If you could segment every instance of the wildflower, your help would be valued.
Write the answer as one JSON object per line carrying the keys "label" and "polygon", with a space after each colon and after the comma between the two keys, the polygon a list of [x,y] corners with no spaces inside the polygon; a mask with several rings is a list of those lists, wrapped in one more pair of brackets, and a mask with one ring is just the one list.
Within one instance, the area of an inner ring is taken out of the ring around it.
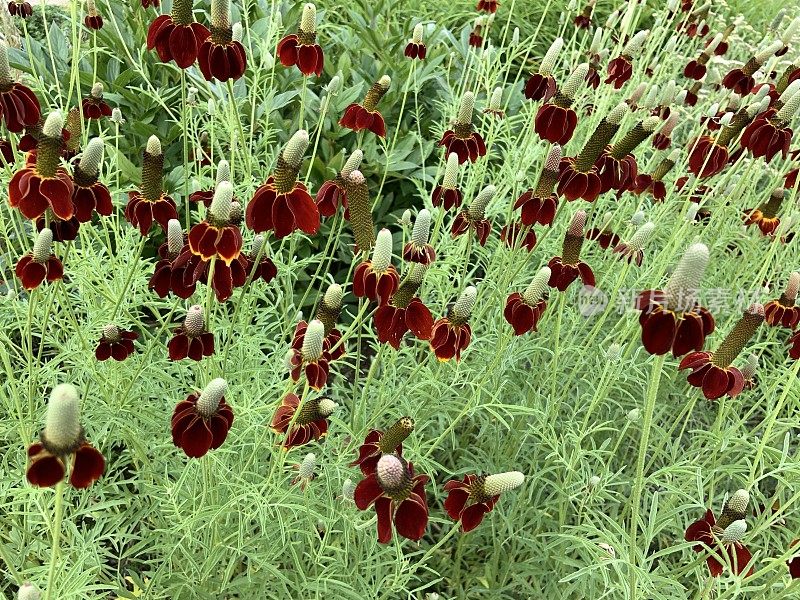
{"label": "wildflower", "polygon": [[192,253],[199,256],[205,261],[218,257],[228,265],[239,256],[242,246],[242,237],[239,228],[231,222],[232,210],[233,188],[229,182],[223,181],[218,184],[213,200],[208,210],[205,220],[193,226],[188,235],[189,247]]}
{"label": "wildflower", "polygon": [[764,157],[765,161],[768,162],[779,153],[786,159],[793,131],[788,127],[793,116],[800,108],[800,90],[789,98],[781,109],[776,112],[768,111],[757,116],[745,129],[740,142],[742,147],[748,150],[756,158]]}
{"label": "wildflower", "polygon": [[82,100],[82,112],[85,119],[99,119],[102,117],[110,117],[112,114],[112,110],[108,104],[103,100],[103,83],[97,82],[92,87],[89,96]]}
{"label": "wildflower", "polygon": [[91,220],[92,212],[96,211],[100,216],[110,216],[113,211],[113,204],[109,190],[104,184],[98,181],[99,166],[103,159],[104,142],[99,138],[93,138],[88,143],[79,162],[75,165],[73,173],[74,181],[72,200],[74,207],[74,216],[80,222],[87,222]]}
{"label": "wildflower", "polygon": [[648,191],[656,201],[663,201],[666,196],[666,186],[663,181],[663,177],[670,172],[677,162],[680,154],[680,150],[675,150],[668,156],[660,161],[654,171],[650,174],[641,174],[636,177],[632,185],[629,189],[635,194],[639,195]]}
{"label": "wildflower", "polygon": [[430,346],[439,361],[447,361],[453,358],[458,362],[461,358],[461,354],[468,346],[471,340],[472,334],[468,321],[471,315],[477,295],[476,287],[468,286],[449,310],[446,317],[438,319],[433,325],[430,338]]}
{"label": "wildflower", "polygon": [[651,135],[660,122],[658,117],[651,116],[638,123],[618,142],[606,148],[596,163],[598,176],[601,182],[601,194],[613,189],[622,192],[630,188],[633,184],[638,173],[638,168],[635,156],[631,153],[637,146]]}
{"label": "wildflower", "polygon": [[188,298],[195,290],[194,282],[187,288],[182,285],[184,277],[178,276],[173,278],[173,264],[186,245],[180,223],[177,219],[169,219],[167,230],[167,240],[160,246],[158,251],[159,259],[155,266],[154,273],[148,284],[149,288],[155,290],[159,297],[165,298],[172,289],[180,298]]}
{"label": "wildflower", "polygon": [[691,145],[692,149],[689,156],[689,168],[690,172],[702,178],[710,177],[722,171],[729,161],[729,145],[749,122],[758,109],[758,104],[754,104],[741,109],[734,114],[728,113],[729,117],[722,119],[723,125],[719,135],[715,139],[708,135],[699,136]]}
{"label": "wildflower", "polygon": [[571,106],[581,83],[585,80],[589,67],[588,63],[583,63],[576,68],[567,79],[563,87],[556,93],[551,102],[547,102],[540,107],[536,114],[534,129],[540,138],[555,144],[565,145],[571,138],[577,124],[577,115]]}
{"label": "wildflower", "polygon": [[33,91],[26,86],[13,80],[7,56],[7,47],[4,42],[0,42],[0,117],[10,132],[19,133],[25,128],[33,127],[38,124],[41,117],[41,111],[39,102]]}
{"label": "wildflower", "polygon": [[62,133],[64,118],[60,111],[56,110],[49,115],[42,129],[35,154],[30,155],[25,167],[16,172],[9,182],[9,202],[11,207],[18,208],[25,218],[36,219],[45,214],[48,209],[59,219],[67,221],[72,218],[74,211],[72,200],[73,182],[70,176],[60,164],[60,152],[63,144]]}
{"label": "wildflower", "polygon": [[123,117],[121,109],[116,107],[112,109],[111,121],[116,125],[119,126],[123,125],[126,121]]}
{"label": "wildflower", "polygon": [[[199,190],[191,193],[189,197],[189,201],[195,203],[203,203],[206,208],[210,206],[213,199],[216,187],[213,188]],[[222,181],[230,182],[230,166],[228,161],[223,159],[218,162],[216,172],[216,186],[218,186]]]}
{"label": "wildflower", "polygon": [[[745,516],[750,494],[745,490],[739,490],[730,497],[725,506],[718,522],[712,510],[708,509],[703,517],[689,525],[685,533],[685,540],[696,544],[692,547],[695,552],[709,552],[706,562],[712,577],[719,577],[723,572],[726,564],[730,565],[737,576],[745,571],[752,558],[751,553],[740,541],[746,529]],[[753,573],[753,567],[746,571],[746,577]]]}
{"label": "wildflower", "polygon": [[485,218],[485,211],[488,204],[492,199],[497,191],[494,185],[488,185],[475,197],[468,207],[457,214],[453,222],[451,229],[451,234],[453,238],[463,234],[470,230],[473,230],[480,245],[484,246],[491,231],[491,223]]}
{"label": "wildflower", "polygon": [[745,225],[757,225],[764,236],[773,236],[780,224],[780,218],[777,216],[786,195],[785,189],[779,187],[772,191],[769,199],[754,209],[749,209],[745,211],[743,216]]}
{"label": "wildflower", "polygon": [[619,254],[621,259],[625,259],[630,263],[634,263],[638,266],[641,266],[644,254],[643,253],[644,246],[648,243],[654,231],[655,226],[651,221],[642,225],[634,234],[628,243],[618,243],[614,248],[614,253]]}
{"label": "wildflower", "polygon": [[557,85],[552,73],[557,61],[559,54],[563,47],[563,39],[559,37],[554,40],[543,58],[537,73],[531,75],[524,88],[524,94],[527,99],[537,101],[542,100],[547,103],[555,94],[557,90]]}
{"label": "wildflower", "polygon": [[672,138],[672,134],[679,121],[680,117],[678,113],[672,113],[667,119],[659,130],[654,134],[652,142],[653,147],[660,150],[666,150],[671,144]]}
{"label": "wildflower", "polygon": [[796,360],[800,359],[800,330],[798,330],[790,337],[788,341],[792,345],[789,351],[789,355],[792,359]]}
{"label": "wildflower", "polygon": [[253,270],[252,281],[261,280],[268,283],[277,276],[277,268],[272,260],[263,250],[266,240],[264,235],[259,234],[254,237],[248,258],[248,266],[247,271]]}
{"label": "wildflower", "polygon": [[381,114],[377,109],[377,104],[389,89],[391,82],[390,76],[383,75],[368,91],[361,104],[353,103],[348,106],[339,122],[340,125],[354,131],[369,130],[379,137],[386,137],[385,123]]}
{"label": "wildflower", "polygon": [[514,209],[521,208],[521,221],[524,226],[531,226],[537,222],[543,225],[551,225],[555,216],[558,201],[558,197],[553,191],[559,177],[559,167],[562,157],[561,145],[553,144],[550,149],[535,189],[528,189],[517,199],[514,205]]}
{"label": "wildflower", "polygon": [[449,493],[444,503],[444,507],[450,517],[456,521],[461,521],[462,530],[466,533],[474,529],[480,524],[486,513],[491,512],[502,494],[519,487],[524,483],[524,475],[516,470],[504,473],[486,476],[482,475],[466,475],[463,480],[452,480],[445,484],[444,490]]}
{"label": "wildflower", "polygon": [[585,78],[587,85],[594,89],[598,89],[601,79],[599,73],[602,63],[608,55],[608,49],[601,49],[603,30],[598,27],[595,31],[589,50],[588,55],[589,60],[587,72]]}
{"label": "wildflower", "polygon": [[722,34],[718,34],[707,42],[705,48],[700,54],[698,58],[691,61],[684,67],[684,76],[690,79],[701,81],[706,74],[707,70],[707,65],[712,55],[722,40]]}
{"label": "wildflower", "polygon": [[635,307],[641,311],[640,322],[642,329],[642,343],[650,354],[661,355],[671,351],[676,358],[684,355],[691,351],[700,351],[703,347],[705,338],[714,331],[714,320],[710,312],[698,303],[696,295],[709,260],[708,248],[704,244],[696,243],[689,247],[677,266],[664,291],[658,290],[647,290],[638,295]]}
{"label": "wildflower", "polygon": [[587,4],[585,4],[580,14],[576,16],[573,22],[576,27],[580,29],[588,29],[591,24],[591,19],[595,3],[595,0],[589,0]]}
{"label": "wildflower", "polygon": [[22,0],[9,0],[7,5],[10,16],[19,16],[26,19],[33,14],[33,8],[29,2]]}
{"label": "wildflower", "polygon": [[201,393],[194,392],[188,395],[186,399],[177,404],[172,415],[171,424],[172,437],[174,445],[182,449],[189,458],[200,458],[212,450],[219,448],[225,440],[234,420],[234,413],[224,398],[229,388],[227,382],[220,377],[211,381]]}
{"label": "wildflower", "polygon": [[[41,592],[37,586],[29,582],[24,582],[20,587],[18,591],[17,600],[41,600]],[[13,4],[14,2],[9,3]]]}
{"label": "wildflower", "polygon": [[753,75],[764,63],[771,56],[781,49],[782,45],[781,41],[777,40],[762,49],[749,59],[743,67],[732,70],[726,74],[722,81],[722,85],[727,89],[731,90],[742,96],[749,94],[752,90],[755,84]]}
{"label": "wildflower", "polygon": [[595,278],[591,268],[580,259],[580,253],[584,239],[583,231],[587,216],[585,211],[579,210],[575,214],[565,235],[562,250],[562,256],[552,257],[547,266],[552,270],[548,285],[563,292],[579,277],[585,286],[595,286]]}
{"label": "wildflower", "polygon": [[287,67],[295,65],[305,77],[312,74],[321,75],[324,63],[324,57],[322,49],[316,41],[316,8],[314,4],[308,2],[304,6],[297,34],[286,35],[279,43],[277,49],[277,56],[283,66]]}
{"label": "wildflower", "polygon": [[256,233],[273,230],[276,238],[280,239],[299,229],[308,234],[314,234],[318,231],[320,224],[319,212],[305,185],[296,179],[309,142],[308,133],[304,130],[299,130],[290,139],[279,156],[274,175],[270,176],[265,183],[256,190],[246,209],[246,225]]}
{"label": "wildflower", "polygon": [[412,36],[405,49],[404,54],[407,58],[423,60],[426,58],[427,49],[423,41],[423,37],[424,29],[422,23],[415,25]]}
{"label": "wildflower", "polygon": [[298,467],[298,476],[292,480],[292,485],[300,484],[301,490],[304,490],[311,481],[316,478],[315,470],[317,465],[316,455],[313,453],[308,453]]}
{"label": "wildflower", "polygon": [[490,13],[495,13],[500,3],[496,0],[478,0],[476,10],[480,11],[484,11]]}
{"label": "wildflower", "polygon": [[[798,555],[786,562],[789,569],[790,576],[792,579],[796,579],[800,578],[800,555]],[[794,547],[800,544],[800,540],[793,540],[789,547]]]}
{"label": "wildflower", "polygon": [[411,331],[418,339],[426,340],[430,338],[433,325],[433,319],[430,311],[416,294],[422,282],[427,266],[423,263],[416,262],[412,264],[408,274],[386,304],[381,305],[377,310],[374,317],[374,322],[380,343],[389,343],[394,349],[399,349],[402,339],[406,332]]}
{"label": "wildflower", "polygon": [[632,75],[632,59],[639,54],[649,34],[649,30],[644,30],[636,33],[623,48],[621,55],[611,61],[608,66],[608,76],[605,81],[606,84],[613,84],[614,89],[619,89]]}
{"label": "wildflower", "polygon": [[327,397],[308,399],[301,405],[300,398],[291,392],[283,398],[272,419],[271,427],[276,433],[285,434],[291,429],[283,442],[283,448],[287,451],[294,447],[302,446],[313,441],[318,441],[328,434],[328,418],[339,406]]}
{"label": "wildflower", "polygon": [[505,113],[502,108],[502,87],[496,87],[493,91],[487,107],[483,111],[484,114],[490,114],[501,119],[505,117]]}
{"label": "wildflower", "polygon": [[620,241],[619,237],[611,228],[611,222],[613,218],[613,214],[609,211],[604,214],[599,227],[591,228],[586,232],[585,237],[588,240],[596,241],[602,249],[606,250],[610,247],[615,247]]}
{"label": "wildflower", "polygon": [[475,98],[473,93],[468,91],[464,93],[461,99],[458,113],[452,129],[447,130],[439,142],[439,146],[444,146],[448,156],[452,153],[457,154],[460,165],[467,161],[475,162],[478,158],[486,155],[486,147],[482,136],[474,130],[472,119]]}
{"label": "wildflower", "polygon": [[744,389],[753,389],[756,384],[755,374],[758,367],[758,356],[752,353],[750,353],[745,364],[740,370],[744,381]]}
{"label": "wildflower", "polygon": [[211,356],[214,352],[214,334],[206,330],[203,309],[200,305],[193,305],[188,311],[183,324],[175,330],[174,334],[167,345],[170,360],[175,361],[187,358],[198,362],[204,357]]}
{"label": "wildflower", "polygon": [[372,204],[369,197],[369,191],[363,174],[355,169],[345,181],[345,187],[347,191],[349,216],[354,238],[359,252],[368,252],[375,243],[375,229],[372,216]]}
{"label": "wildflower", "polygon": [[141,0],[141,4],[144,9],[146,9],[150,7],[151,6],[155,8],[161,7],[160,6],[160,0]]}
{"label": "wildflower", "polygon": [[379,459],[385,454],[396,454],[402,457],[402,444],[412,432],[415,424],[412,418],[405,416],[396,422],[385,431],[379,430],[370,430],[364,440],[363,444],[359,447],[358,458],[349,465],[352,466],[358,465],[364,475],[369,475],[375,472]]}
{"label": "wildflower", "polygon": [[211,28],[210,35],[200,44],[197,55],[199,67],[205,79],[209,82],[214,78],[222,82],[239,79],[246,70],[247,62],[245,50],[241,42],[233,38],[230,20],[230,9],[229,0],[212,0],[210,13],[211,19]]}
{"label": "wildflower", "polygon": [[536,235],[532,228],[516,222],[512,222],[502,227],[500,234],[501,241],[505,242],[508,247],[515,249],[524,248],[530,252],[535,248],[537,241]]}
{"label": "wildflower", "polygon": [[86,3],[87,9],[87,13],[84,19],[84,24],[88,29],[99,30],[103,27],[103,21],[102,17],[97,10],[94,0],[87,0]]}
{"label": "wildflower", "polygon": [[560,161],[557,192],[570,202],[580,198],[592,203],[600,194],[603,186],[595,164],[606,149],[611,140],[618,130],[622,119],[631,111],[626,103],[620,103],[599,123],[594,132],[588,139],[580,153],[575,157],[566,157]]}
{"label": "wildflower", "polygon": [[485,20],[483,16],[479,16],[481,17],[476,18],[473,25],[473,29],[470,31],[468,42],[470,46],[478,48],[482,47],[484,39],[482,35],[482,29],[485,24]]}
{"label": "wildflower", "polygon": [[52,282],[63,278],[63,266],[61,262],[52,252],[53,233],[50,229],[44,228],[39,231],[35,242],[32,251],[22,256],[16,265],[15,272],[26,290],[36,289],[44,281]]}
{"label": "wildflower", "polygon": [[800,286],[800,272],[795,271],[791,273],[785,290],[781,295],[779,299],[770,301],[764,306],[765,320],[768,325],[773,326],[782,326],[788,329],[793,330],[800,322],[800,307],[794,305],[795,304]]}
{"label": "wildflower", "polygon": [[165,63],[174,61],[179,68],[186,69],[196,61],[200,47],[211,34],[207,28],[194,20],[193,7],[193,0],[174,0],[171,15],[161,15],[154,20],[149,28],[147,38],[147,50],[156,50],[161,61]]}
{"label": "wildflower", "polygon": [[392,236],[388,229],[383,228],[378,234],[373,251],[372,259],[361,262],[355,269],[353,279],[353,293],[360,298],[365,297],[382,305],[386,304],[397,289],[399,284],[399,275],[391,263],[392,249]]}
{"label": "wildflower", "polygon": [[129,192],[129,199],[125,209],[125,217],[128,222],[139,229],[142,236],[147,235],[152,226],[153,222],[157,222],[162,228],[166,230],[169,220],[177,218],[177,209],[174,200],[163,191],[163,168],[164,160],[160,140],[155,135],[150,137],[143,155],[141,189]]}
{"label": "wildflower", "polygon": [[688,106],[695,106],[698,100],[698,96],[699,92],[702,87],[702,82],[696,82],[687,90],[683,90],[675,97],[676,104],[684,104]]}
{"label": "wildflower", "polygon": [[436,259],[436,253],[434,249],[429,243],[429,238],[431,222],[431,213],[426,209],[422,209],[418,214],[415,222],[410,241],[405,245],[402,258],[406,261],[420,263],[428,265]]}
{"label": "wildflower", "polygon": [[415,475],[412,464],[405,461],[402,457],[392,454],[385,454],[379,459],[375,472],[368,475],[358,484],[354,493],[354,500],[359,510],[366,510],[373,505],[378,518],[378,542],[383,543],[391,542],[393,521],[398,534],[412,540],[419,540],[424,534],[428,520],[428,509],[424,486],[430,479],[425,475]]}
{"label": "wildflower", "polygon": [[432,194],[432,202],[433,206],[444,206],[444,210],[449,210],[454,207],[459,207],[462,202],[462,195],[458,185],[458,168],[460,163],[459,156],[454,152],[450,152],[448,156],[442,183],[435,187]]}
{"label": "wildflower", "polygon": [[325,329],[322,322],[316,319],[307,324],[301,320],[296,327],[291,347],[290,366],[291,377],[295,382],[299,379],[301,371],[305,372],[306,379],[313,390],[320,390],[325,386],[329,373],[329,363],[333,359],[331,355],[331,338],[325,335]]}
{"label": "wildflower", "polygon": [[538,322],[547,306],[547,292],[548,282],[551,276],[551,269],[545,266],[541,268],[523,293],[515,292],[508,296],[505,307],[504,314],[505,319],[514,328],[514,335],[518,336],[528,332],[536,332]]}
{"label": "wildflower", "polygon": [[122,330],[118,328],[115,324],[108,324],[103,328],[101,337],[95,350],[95,356],[97,360],[102,361],[112,358],[117,361],[122,361],[135,352],[133,341],[138,338],[138,334],[132,331]]}
{"label": "wildflower", "polygon": [[324,327],[324,332],[326,336],[331,334],[331,332],[336,331],[336,325],[340,315],[344,294],[342,287],[338,284],[332,283],[325,292],[317,310],[316,319],[322,322]]}
{"label": "wildflower", "polygon": [[72,458],[69,481],[74,488],[85,489],[92,485],[105,471],[105,461],[101,453],[86,440],[83,428],[80,423],[80,409],[78,391],[71,384],[60,384],[52,390],[48,404],[45,426],[38,442],[34,442],[27,450],[29,461],[26,475],[29,482],[36,487],[50,487],[59,483],[64,479],[67,469],[66,463]]}
{"label": "wildflower", "polygon": [[335,214],[336,210],[339,205],[343,206],[345,219],[349,219],[349,211],[347,197],[347,185],[346,181],[355,170],[359,169],[363,158],[363,154],[361,150],[355,149],[345,163],[341,170],[333,180],[325,181],[316,194],[316,204],[319,212],[322,216],[329,217]]}

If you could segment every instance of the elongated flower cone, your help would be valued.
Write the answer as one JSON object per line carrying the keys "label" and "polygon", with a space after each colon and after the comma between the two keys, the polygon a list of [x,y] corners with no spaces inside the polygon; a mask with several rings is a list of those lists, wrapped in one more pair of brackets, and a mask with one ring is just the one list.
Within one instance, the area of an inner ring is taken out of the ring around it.
{"label": "elongated flower cone", "polygon": [[321,76],[324,64],[324,57],[322,49],[316,40],[316,6],[311,3],[304,4],[301,20],[297,33],[288,35],[281,39],[277,48],[277,56],[284,67],[296,66],[304,76],[314,75]]}
{"label": "elongated flower cone", "polygon": [[15,272],[26,290],[35,289],[45,281],[52,282],[62,279],[64,274],[62,262],[52,253],[53,234],[49,228],[43,228],[38,234],[32,251],[22,256],[16,265]]}
{"label": "elongated flower cone", "polygon": [[476,528],[482,521],[485,515],[493,510],[501,495],[519,487],[524,483],[524,474],[517,471],[486,476],[482,475],[466,475],[463,480],[452,480],[447,483],[444,488],[448,495],[444,503],[444,507],[450,518],[461,523],[464,534]]}
{"label": "elongated flower cone", "polygon": [[550,143],[564,145],[571,139],[578,121],[576,112],[571,108],[575,96],[589,71],[589,63],[583,63],[572,72],[562,87],[551,100],[540,107],[536,115],[534,129],[541,139],[549,141]]}
{"label": "elongated flower cone", "polygon": [[551,273],[548,285],[563,292],[576,280],[580,278],[584,286],[595,286],[595,276],[590,266],[579,258],[584,240],[584,229],[587,216],[585,211],[579,210],[574,214],[569,227],[565,235],[562,250],[562,255],[554,257],[547,263]]}
{"label": "elongated flower cone", "polygon": [[234,39],[230,19],[230,13],[229,0],[213,0],[211,7],[211,28],[210,35],[200,45],[198,52],[198,64],[205,79],[209,81],[215,78],[222,82],[239,79],[243,75],[247,65],[245,49],[240,40]]}
{"label": "elongated flower cone", "polygon": [[423,41],[423,37],[424,29],[422,24],[417,24],[414,28],[412,38],[408,43],[404,51],[405,56],[411,59],[425,60],[427,53],[427,48]]}
{"label": "elongated flower cone", "polygon": [[528,332],[536,332],[538,323],[547,306],[547,294],[548,282],[551,276],[551,269],[545,266],[541,268],[523,293],[513,292],[507,299],[504,314],[505,319],[514,328],[514,334],[518,336]]}
{"label": "elongated flower cone", "polygon": [[563,47],[563,39],[559,37],[553,42],[543,58],[537,73],[534,73],[527,81],[523,91],[526,98],[530,100],[547,102],[555,95],[557,88],[556,82],[552,74],[556,64],[559,54]]}
{"label": "elongated flower cone", "polygon": [[156,50],[160,60],[165,63],[172,61],[181,69],[186,69],[197,60],[200,47],[212,33],[207,28],[194,20],[193,7],[193,0],[174,0],[171,15],[162,15],[156,18],[149,27],[147,39],[147,50]]}
{"label": "elongated flower cone", "polygon": [[375,314],[374,321],[380,343],[389,343],[394,349],[399,349],[404,335],[410,331],[417,339],[426,340],[430,338],[434,322],[430,311],[417,294],[428,266],[418,262],[412,264],[410,270],[391,297],[389,302],[379,307]]}
{"label": "elongated flower cone", "polygon": [[448,361],[454,358],[458,362],[461,358],[461,354],[468,346],[471,340],[472,334],[468,321],[472,313],[477,296],[477,291],[475,287],[467,286],[448,312],[447,316],[437,320],[432,327],[430,339],[430,346],[439,361]]}
{"label": "elongated flower cone", "polygon": [[160,140],[155,136],[151,136],[148,141],[147,146],[143,154],[142,171],[142,184],[140,190],[129,192],[129,199],[125,209],[125,219],[134,226],[138,228],[142,236],[147,236],[154,222],[166,230],[171,219],[177,219],[177,208],[173,199],[163,191],[163,171],[164,159]]}
{"label": "elongated flower cone", "polygon": [[171,422],[173,443],[184,451],[189,458],[200,458],[212,450],[219,448],[224,442],[233,423],[234,415],[225,398],[228,388],[227,382],[220,377],[211,381],[201,393],[194,392],[175,406]]}
{"label": "elongated flower cone", "polygon": [[458,114],[452,129],[447,130],[439,142],[439,146],[444,146],[448,156],[453,153],[458,156],[459,165],[467,161],[473,162],[486,154],[486,147],[482,136],[474,130],[472,119],[474,108],[475,97],[473,93],[468,91],[461,98]]}

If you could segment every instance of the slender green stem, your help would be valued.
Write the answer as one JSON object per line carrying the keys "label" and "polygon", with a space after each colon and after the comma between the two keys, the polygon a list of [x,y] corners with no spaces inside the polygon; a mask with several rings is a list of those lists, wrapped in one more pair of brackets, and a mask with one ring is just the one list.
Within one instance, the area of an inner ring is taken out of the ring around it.
{"label": "slender green stem", "polygon": [[60,552],[60,544],[63,514],[63,499],[65,483],[62,481],[56,485],[55,496],[55,509],[52,527],[52,542],[49,567],[46,591],[45,589],[46,600],[51,600],[59,597],[55,595],[55,578],[56,566]]}

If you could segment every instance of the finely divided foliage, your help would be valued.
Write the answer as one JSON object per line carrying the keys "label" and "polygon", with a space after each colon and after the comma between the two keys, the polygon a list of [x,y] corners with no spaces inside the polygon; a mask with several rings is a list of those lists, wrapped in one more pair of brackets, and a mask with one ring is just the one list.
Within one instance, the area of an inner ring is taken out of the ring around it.
{"label": "finely divided foliage", "polygon": [[0,207],[0,447],[4,457],[0,489],[0,594],[22,600],[76,598],[624,598],[629,600],[787,598],[800,595],[800,435],[800,319],[797,239],[800,87],[800,17],[792,7],[741,17],[736,6],[687,0],[607,5],[510,0],[298,2],[268,0],[72,1],[66,11],[9,0],[0,21],[0,155],[7,200]]}

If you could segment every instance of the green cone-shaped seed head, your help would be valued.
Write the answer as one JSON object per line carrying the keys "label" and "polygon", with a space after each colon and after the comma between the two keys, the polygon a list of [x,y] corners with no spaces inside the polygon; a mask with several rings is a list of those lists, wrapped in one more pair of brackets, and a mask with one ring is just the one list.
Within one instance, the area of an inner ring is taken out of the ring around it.
{"label": "green cone-shaped seed head", "polygon": [[181,250],[183,246],[183,233],[179,219],[171,219],[168,221],[167,234],[167,248],[170,254],[177,255]]}
{"label": "green cone-shaped seed head", "polygon": [[695,243],[689,247],[679,262],[665,289],[665,300],[667,308],[679,311],[685,311],[690,309],[695,305],[697,293],[710,258],[707,246],[701,243]]}
{"label": "green cone-shaped seed head", "polygon": [[75,447],[80,441],[82,434],[80,422],[80,408],[78,391],[73,385],[66,383],[58,385],[52,390],[48,404],[44,433],[47,443],[55,449],[67,450]]}
{"label": "green cone-shaped seed head", "polygon": [[631,251],[639,252],[643,250],[650,240],[651,240],[655,230],[655,225],[651,222],[647,222],[638,229],[631,238],[627,245]]}
{"label": "green cone-shaped seed head", "polygon": [[188,310],[183,326],[185,333],[190,337],[196,337],[205,332],[205,320],[202,306],[198,305],[193,305]]}
{"label": "green cone-shaped seed head", "polygon": [[230,165],[228,161],[223,159],[219,161],[217,165],[216,176],[216,184],[218,185],[222,182],[230,182],[231,173],[230,170]]}
{"label": "green cone-shaped seed head", "polygon": [[301,351],[302,357],[305,362],[314,362],[320,359],[323,354],[323,346],[325,335],[325,331],[324,324],[319,319],[313,319],[307,326],[304,337]]}
{"label": "green cone-shaped seed head", "polygon": [[467,322],[472,313],[477,295],[477,289],[473,286],[469,286],[463,290],[463,291],[453,306],[452,313],[451,322],[463,323]]}
{"label": "green cone-shaped seed head", "polygon": [[42,133],[49,138],[61,139],[62,132],[65,122],[64,115],[60,109],[57,109],[50,112],[46,119],[42,129]]}
{"label": "green cone-shaped seed head", "polygon": [[343,482],[342,489],[342,496],[344,499],[352,501],[354,498],[354,494],[356,486],[352,480],[348,478]]}
{"label": "green cone-shaped seed head", "polygon": [[82,173],[90,177],[95,177],[98,173],[99,167],[102,161],[104,152],[104,143],[102,139],[97,137],[91,139],[88,143],[82,154],[79,164],[79,168]]}
{"label": "green cone-shaped seed head", "polygon": [[216,378],[211,381],[200,394],[196,404],[196,410],[203,417],[208,418],[217,412],[220,403],[228,391],[228,385],[225,379],[221,378]]}
{"label": "green cone-shaped seed head", "polygon": [[319,414],[324,417],[328,417],[338,408],[338,404],[327,397],[324,397],[319,400],[318,409]]}
{"label": "green cone-shaped seed head", "polygon": [[490,201],[492,200],[496,193],[496,187],[492,185],[488,185],[480,191],[478,195],[472,201],[468,208],[468,212],[469,216],[472,221],[479,221],[485,217],[485,211]]}
{"label": "green cone-shaped seed head", "polygon": [[724,529],[721,541],[724,543],[733,543],[742,541],[747,530],[747,523],[742,519],[733,522]]}
{"label": "green cone-shaped seed head", "polygon": [[337,283],[330,284],[325,293],[323,299],[324,304],[330,309],[335,310],[341,310],[344,294],[343,288]]}
{"label": "green cone-shaped seed head", "polygon": [[524,302],[530,306],[534,306],[540,301],[544,299],[548,289],[548,282],[551,276],[551,269],[545,265],[537,273],[522,295]]}
{"label": "green cone-shaped seed head", "polygon": [[317,463],[316,457],[314,453],[308,453],[304,458],[300,465],[299,470],[299,478],[309,480],[313,478]]}
{"label": "green cone-shaped seed head", "polygon": [[636,33],[628,42],[624,47],[622,53],[625,56],[632,58],[636,57],[641,51],[649,35],[650,31],[648,30],[643,30]]}
{"label": "green cone-shaped seed head", "polygon": [[557,37],[551,45],[543,58],[538,73],[544,76],[548,76],[552,75],[554,69],[560,53],[564,44],[563,38]]}
{"label": "green cone-shaped seed head", "polygon": [[309,144],[309,138],[307,130],[298,130],[289,140],[282,153],[283,159],[289,167],[295,170],[299,168]]}
{"label": "green cone-shaped seed head", "polygon": [[217,186],[209,210],[211,216],[213,221],[219,224],[225,224],[230,221],[232,209],[233,192],[233,188],[230,182],[226,181],[222,181]]}
{"label": "green cone-shaped seed head", "polygon": [[241,23],[237,22],[232,25],[231,34],[231,40],[237,42],[242,43],[243,39],[243,27]]}
{"label": "green cone-shaped seed head", "polygon": [[304,33],[309,34],[316,32],[316,6],[312,3],[306,3],[303,8],[299,29]]}
{"label": "green cone-shaped seed head", "polygon": [[7,46],[4,40],[0,40],[0,84],[4,84],[6,85],[10,84],[13,80],[11,76],[11,72],[7,52]]}
{"label": "green cone-shaped seed head", "polygon": [[411,239],[413,244],[416,246],[423,246],[428,244],[431,225],[431,213],[426,209],[422,209],[418,214],[413,227]]}
{"label": "green cone-shaped seed head", "polygon": [[561,95],[571,100],[574,99],[576,93],[580,89],[584,82],[589,70],[589,63],[583,63],[577,66],[569,76],[560,91]]}
{"label": "green cone-shaped seed head", "polygon": [[500,111],[502,107],[502,95],[503,91],[501,87],[496,87],[493,92],[490,98],[489,105],[489,110],[496,111]]}
{"label": "green cone-shaped seed head", "polygon": [[420,44],[423,42],[424,26],[420,23],[415,26],[413,30],[411,42],[415,44]]}
{"label": "green cone-shaped seed head", "polygon": [[372,269],[377,273],[385,273],[389,268],[391,264],[392,250],[392,234],[388,229],[384,228],[378,232],[375,243],[372,256]]}
{"label": "green cone-shaped seed head", "polygon": [[491,496],[495,496],[519,487],[524,483],[524,474],[518,471],[511,471],[509,472],[487,476],[484,482],[484,488],[487,495]]}
{"label": "green cone-shaped seed head", "polygon": [[340,173],[341,177],[345,179],[349,177],[352,173],[354,171],[359,169],[363,160],[363,153],[360,149],[356,149],[351,154],[345,163]]}
{"label": "green cone-shaped seed head", "polygon": [[32,253],[33,260],[38,263],[44,263],[48,260],[52,253],[53,233],[49,228],[44,228],[38,232],[33,248]]}
{"label": "green cone-shaped seed head", "polygon": [[457,124],[467,125],[472,123],[472,117],[474,109],[475,97],[474,92],[468,91],[462,95],[456,120]]}
{"label": "green cone-shaped seed head", "polygon": [[442,186],[443,189],[456,189],[458,181],[458,177],[459,161],[457,153],[450,153],[448,156],[443,179]]}

